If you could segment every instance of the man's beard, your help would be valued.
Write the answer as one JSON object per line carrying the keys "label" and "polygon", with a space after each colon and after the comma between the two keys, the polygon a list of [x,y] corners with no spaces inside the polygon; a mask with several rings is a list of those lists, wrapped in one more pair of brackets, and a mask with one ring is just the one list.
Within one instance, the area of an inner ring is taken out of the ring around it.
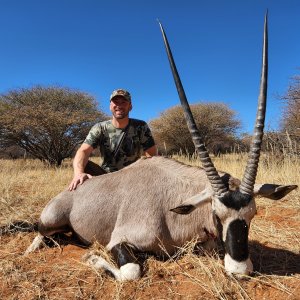
{"label": "man's beard", "polygon": [[115,111],[113,114],[114,118],[120,120],[128,117],[129,113],[130,112],[126,112],[119,114],[118,115]]}

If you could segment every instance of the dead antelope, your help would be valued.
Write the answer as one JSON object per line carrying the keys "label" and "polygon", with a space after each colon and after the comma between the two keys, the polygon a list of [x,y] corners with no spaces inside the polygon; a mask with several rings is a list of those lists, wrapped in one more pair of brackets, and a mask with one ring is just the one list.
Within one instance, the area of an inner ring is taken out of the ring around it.
{"label": "dead antelope", "polygon": [[140,252],[150,252],[158,256],[165,251],[172,256],[179,247],[195,238],[204,245],[218,237],[223,241],[225,248],[225,271],[230,274],[250,274],[253,269],[248,250],[248,234],[250,223],[256,212],[254,196],[259,195],[276,200],[281,198],[297,187],[296,185],[255,184],[264,125],[267,88],[267,17],[264,30],[263,63],[258,110],[253,141],[245,174],[241,182],[227,173],[217,172],[208,154],[196,127],[178,74],[164,30],[160,25],[171,67],[190,131],[203,168],[191,167],[167,158],[157,157],[142,159],[120,171],[91,178],[72,192],[64,191],[49,202],[42,212],[39,222],[39,234],[27,251],[28,253],[38,248],[44,236],[50,236],[59,232],[71,232],[87,245],[97,241],[110,251],[118,266],[114,266],[99,255],[90,254],[85,257],[86,262],[96,268],[103,268],[109,271],[120,281],[138,279],[141,275],[141,268],[136,259],[136,254]]}

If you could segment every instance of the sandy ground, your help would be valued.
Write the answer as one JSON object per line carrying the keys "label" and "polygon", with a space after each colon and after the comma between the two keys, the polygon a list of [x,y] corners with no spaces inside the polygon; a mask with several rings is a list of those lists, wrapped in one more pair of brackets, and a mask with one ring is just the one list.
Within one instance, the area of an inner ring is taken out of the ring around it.
{"label": "sandy ground", "polygon": [[[25,257],[23,253],[34,237],[36,233],[17,233],[12,235],[2,236],[0,250],[1,268],[0,299],[7,299],[164,299],[264,299],[273,300],[288,299],[292,300],[300,299],[300,253],[286,249],[267,240],[262,237],[262,241],[252,239],[249,246],[254,267],[257,272],[254,277],[240,280],[226,276],[224,272],[222,259],[216,255],[212,256],[201,256],[189,253],[175,260],[161,261],[154,258],[147,259],[145,274],[143,278],[135,282],[118,283],[106,273],[94,270],[87,266],[81,261],[81,257],[89,250],[72,245],[42,249]],[[297,232],[300,225],[295,211],[289,210],[280,211],[275,207],[273,212],[262,208],[256,217],[253,227],[258,226],[261,220],[266,221],[281,228],[292,228]],[[299,235],[295,235],[295,249],[299,248]]]}

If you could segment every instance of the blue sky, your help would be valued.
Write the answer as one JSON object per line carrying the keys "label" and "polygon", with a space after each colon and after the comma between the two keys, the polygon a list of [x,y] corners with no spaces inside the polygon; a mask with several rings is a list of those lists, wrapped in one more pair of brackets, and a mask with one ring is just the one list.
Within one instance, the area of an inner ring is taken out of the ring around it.
{"label": "blue sky", "polygon": [[300,0],[153,0],[149,1],[135,0],[116,0],[112,1],[90,0],[0,0],[0,93],[5,93],[12,89],[23,87],[31,87],[37,84],[64,86],[81,90],[94,96],[103,110],[109,114],[109,94],[116,88],[126,88],[132,93],[134,108],[130,116],[148,121],[159,116],[161,112],[179,103],[178,97],[167,59],[157,19],[161,21],[165,29],[188,98],[190,103],[218,101],[223,102],[236,111],[243,124],[242,131],[252,132],[255,116],[259,85],[264,13],[269,10],[269,79],[268,104],[266,125],[268,129],[276,129],[280,118],[281,106],[278,96],[286,93],[292,75],[299,74],[300,60]]}

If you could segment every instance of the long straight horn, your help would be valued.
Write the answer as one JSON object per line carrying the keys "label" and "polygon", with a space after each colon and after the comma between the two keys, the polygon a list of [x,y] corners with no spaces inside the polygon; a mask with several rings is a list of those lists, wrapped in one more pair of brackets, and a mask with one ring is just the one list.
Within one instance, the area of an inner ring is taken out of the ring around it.
{"label": "long straight horn", "polygon": [[268,28],[267,24],[268,18],[267,14],[265,15],[264,32],[263,45],[262,66],[260,88],[260,92],[258,100],[258,106],[255,126],[253,139],[252,141],[248,158],[248,161],[242,182],[240,186],[240,191],[245,194],[252,195],[256,177],[257,173],[258,165],[263,137],[263,133],[265,117],[266,110],[267,92],[268,66]]}
{"label": "long straight horn", "polygon": [[160,27],[162,34],[167,53],[175,83],[184,112],[188,127],[190,132],[197,152],[204,169],[214,191],[218,196],[228,191],[223,183],[210,158],[202,139],[198,130],[195,122],[183,88],[175,63],[170,49],[168,41],[161,23],[159,22]]}

